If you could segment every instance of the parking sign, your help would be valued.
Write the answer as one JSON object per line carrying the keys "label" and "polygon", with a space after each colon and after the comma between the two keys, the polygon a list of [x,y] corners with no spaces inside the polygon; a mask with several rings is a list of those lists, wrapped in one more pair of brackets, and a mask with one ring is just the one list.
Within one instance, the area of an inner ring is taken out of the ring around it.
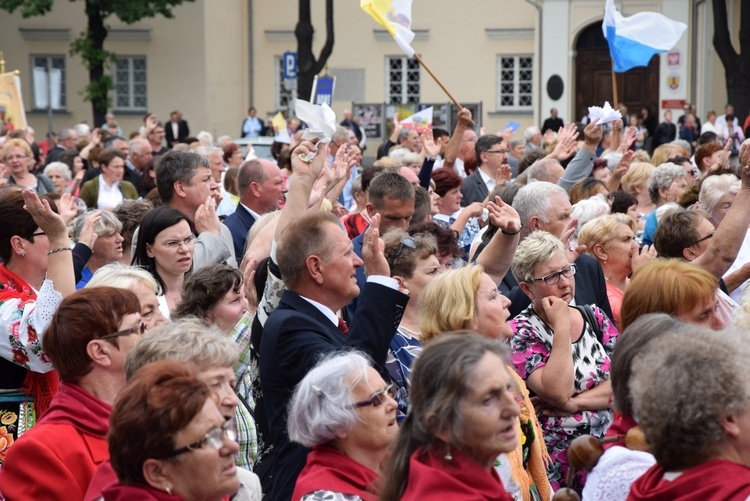
{"label": "parking sign", "polygon": [[297,78],[297,53],[295,52],[288,51],[283,53],[283,63],[284,79],[292,79]]}

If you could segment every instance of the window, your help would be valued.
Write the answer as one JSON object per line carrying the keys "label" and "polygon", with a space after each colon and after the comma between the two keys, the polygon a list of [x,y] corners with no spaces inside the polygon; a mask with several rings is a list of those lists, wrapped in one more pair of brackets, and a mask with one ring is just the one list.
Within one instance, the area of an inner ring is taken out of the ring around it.
{"label": "window", "polygon": [[114,109],[121,111],[146,111],[147,107],[147,66],[145,57],[129,57],[119,56],[115,62],[114,71]]}
{"label": "window", "polygon": [[[52,101],[52,109],[61,110],[66,109],[66,83],[65,56],[44,56],[32,55],[32,78],[41,70],[44,72],[44,76],[34,80],[33,84],[34,98],[34,109],[46,109],[47,95],[49,91],[47,87],[47,72],[50,68],[54,70],[59,70],[60,82],[60,90],[59,103],[54,95]],[[53,84],[57,81],[54,73],[53,76]],[[43,102],[44,106],[36,105]]]}
{"label": "window", "polygon": [[419,64],[415,59],[411,59],[404,56],[386,57],[386,90],[387,100],[389,104],[417,104],[420,100],[420,73]]}
{"label": "window", "polygon": [[497,69],[498,73],[497,82],[498,87],[497,102],[498,111],[512,109],[520,111],[531,111],[533,107],[533,56],[498,56]]}
{"label": "window", "polygon": [[[288,108],[293,96],[293,86],[291,85],[293,81],[285,82],[282,56],[274,56],[275,72],[275,109],[279,109]],[[300,96],[301,99],[309,100],[309,96]]]}

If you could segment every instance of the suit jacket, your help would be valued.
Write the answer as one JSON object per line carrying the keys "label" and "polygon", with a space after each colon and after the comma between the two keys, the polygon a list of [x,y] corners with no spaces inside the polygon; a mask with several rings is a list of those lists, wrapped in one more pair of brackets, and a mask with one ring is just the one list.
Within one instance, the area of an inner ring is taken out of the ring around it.
{"label": "suit jacket", "polygon": [[57,146],[49,151],[45,159],[45,166],[55,161],[58,161],[60,156],[66,149],[61,146]]}
{"label": "suit jacket", "polygon": [[474,202],[482,202],[489,194],[487,187],[480,174],[480,170],[479,168],[473,173],[464,179],[462,186],[460,190],[463,196],[461,203],[463,207],[467,206]]}
{"label": "suit jacket", "polygon": [[178,120],[178,136],[174,138],[172,127],[172,123],[171,121],[164,123],[165,137],[166,141],[170,148],[172,147],[174,142],[180,142],[189,136],[189,128],[187,122],[184,120]]}
{"label": "suit jacket", "polygon": [[288,501],[294,488],[296,478],[303,469],[309,449],[289,441],[286,429],[287,423],[287,406],[295,387],[318,361],[321,354],[328,353],[347,347],[357,347],[370,355],[376,366],[383,374],[389,345],[408,301],[408,296],[380,284],[367,283],[361,294],[361,307],[352,321],[347,336],[343,335],[331,321],[310,303],[292,291],[285,291],[278,307],[269,317],[265,324],[260,349],[260,379],[269,427],[268,440],[273,443],[273,449],[262,461],[273,461],[273,490],[267,499]]}
{"label": "suit jacket", "polygon": [[[576,259],[575,290],[574,296],[577,305],[594,304],[600,308],[611,320],[613,317],[606,289],[606,283],[600,263],[594,258],[587,254],[582,254]],[[501,293],[511,300],[511,304],[509,308],[511,319],[517,315],[531,304],[531,301],[521,289],[511,270],[509,270],[498,287]]]}
{"label": "suit jacket", "polygon": [[254,216],[241,204],[238,204],[235,212],[231,214],[224,219],[223,224],[231,231],[235,254],[237,261],[241,262],[243,256],[248,233],[250,229],[256,220]]}
{"label": "suit jacket", "polygon": [[[347,313],[347,318],[353,318],[357,309],[360,297],[366,283],[366,276],[364,266],[357,268],[355,274],[358,285],[360,289],[360,296],[353,299],[346,307]],[[352,240],[353,247],[353,251],[358,257],[362,258],[362,252],[364,237],[364,233],[369,225],[362,232],[362,233]]]}

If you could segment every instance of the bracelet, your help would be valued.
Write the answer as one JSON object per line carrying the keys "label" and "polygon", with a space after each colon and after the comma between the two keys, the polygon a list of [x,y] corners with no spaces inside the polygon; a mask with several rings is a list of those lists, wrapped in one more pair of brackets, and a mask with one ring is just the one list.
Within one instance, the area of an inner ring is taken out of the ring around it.
{"label": "bracelet", "polygon": [[425,159],[423,160],[428,161],[434,162],[436,161],[436,157],[433,157],[425,156]]}
{"label": "bracelet", "polygon": [[520,232],[523,227],[522,222],[519,228],[516,232],[512,233],[507,232],[500,228],[500,230],[502,234],[511,236],[516,235]]}
{"label": "bracelet", "polygon": [[49,251],[48,250],[47,256],[49,256],[55,253],[61,252],[64,251],[71,251],[72,253],[72,249],[69,247],[61,247],[59,248],[53,249]]}

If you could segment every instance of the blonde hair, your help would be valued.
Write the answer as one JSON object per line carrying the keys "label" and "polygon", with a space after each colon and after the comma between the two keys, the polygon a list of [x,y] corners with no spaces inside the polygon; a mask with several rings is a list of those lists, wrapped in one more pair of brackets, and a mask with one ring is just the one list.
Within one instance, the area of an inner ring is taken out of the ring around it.
{"label": "blonde hair", "polygon": [[653,164],[645,162],[633,162],[627,172],[622,179],[622,184],[623,190],[634,196],[638,195],[634,189],[640,186],[647,190],[647,184],[652,172],[656,168]]}
{"label": "blonde hair", "polygon": [[606,249],[610,245],[619,224],[623,224],[629,227],[635,233],[637,229],[637,224],[635,220],[626,214],[617,213],[601,216],[584,224],[578,234],[578,244],[587,246],[587,252],[595,257],[593,250],[596,245],[603,245]]}
{"label": "blonde hair", "polygon": [[446,332],[470,329],[474,328],[476,319],[476,295],[479,288],[484,270],[480,265],[470,265],[457,269],[451,270],[435,277],[422,292],[420,307],[420,319],[421,341],[426,346],[430,340],[439,336]]}
{"label": "blonde hair", "polygon": [[559,253],[564,254],[565,250],[562,242],[558,238],[547,232],[543,231],[535,231],[523,240],[518,246],[513,260],[512,267],[513,274],[519,282],[528,282],[533,281],[533,275],[534,269],[537,265],[548,261],[555,255]]}

